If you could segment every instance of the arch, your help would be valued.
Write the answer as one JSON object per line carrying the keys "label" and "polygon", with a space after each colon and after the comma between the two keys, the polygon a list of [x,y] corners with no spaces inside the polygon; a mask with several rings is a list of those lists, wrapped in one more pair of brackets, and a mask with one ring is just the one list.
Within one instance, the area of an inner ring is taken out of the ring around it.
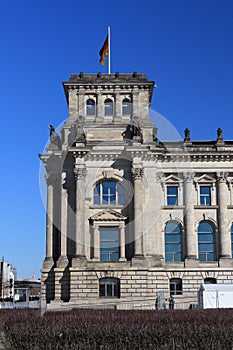
{"label": "arch", "polygon": [[181,235],[182,231],[182,227],[180,223],[179,222],[174,220],[169,220],[165,225],[164,231],[165,239],[165,261],[168,262],[180,262],[182,259],[182,239]]}
{"label": "arch", "polygon": [[105,98],[104,105],[104,115],[107,116],[112,116],[114,113],[114,104],[112,99],[108,98],[106,100]]}
{"label": "arch", "polygon": [[86,115],[89,116],[95,116],[96,114],[96,103],[94,99],[89,98],[88,100],[87,98],[86,105]]}
{"label": "arch", "polygon": [[101,278],[99,281],[99,297],[102,298],[120,298],[120,280],[119,278],[107,277],[105,278]]}
{"label": "arch", "polygon": [[96,205],[124,205],[125,201],[125,190],[121,183],[120,182],[115,180],[116,179],[103,179],[95,184],[93,191],[93,204]]}
{"label": "arch", "polygon": [[215,246],[215,235],[216,229],[214,224],[209,220],[202,220],[199,224],[197,229],[198,233],[198,246],[199,260],[202,262],[208,262],[215,261],[216,257]]}
{"label": "arch", "polygon": [[124,98],[122,101],[122,115],[131,115],[132,113],[132,104],[129,98]]}

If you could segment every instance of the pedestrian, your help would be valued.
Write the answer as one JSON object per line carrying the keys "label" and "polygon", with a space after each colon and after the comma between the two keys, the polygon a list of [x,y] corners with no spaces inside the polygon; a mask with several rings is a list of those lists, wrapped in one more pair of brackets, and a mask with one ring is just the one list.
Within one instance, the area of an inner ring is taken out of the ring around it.
{"label": "pedestrian", "polygon": [[169,309],[174,309],[174,299],[172,295],[171,295],[169,299]]}

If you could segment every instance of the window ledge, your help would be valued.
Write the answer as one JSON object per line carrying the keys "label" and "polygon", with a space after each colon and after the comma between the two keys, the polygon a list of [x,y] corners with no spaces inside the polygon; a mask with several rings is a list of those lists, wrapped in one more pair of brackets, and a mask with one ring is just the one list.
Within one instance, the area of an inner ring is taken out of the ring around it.
{"label": "window ledge", "polygon": [[163,206],[162,209],[169,209],[167,210],[172,209],[185,209],[185,206],[181,205],[165,205],[167,206]]}
{"label": "window ledge", "polygon": [[194,205],[194,209],[218,209],[218,205]]}
{"label": "window ledge", "polygon": [[233,205],[229,205],[228,204],[227,209],[233,209]]}
{"label": "window ledge", "polygon": [[100,204],[102,205],[90,205],[89,208],[92,209],[104,209],[108,208],[121,209],[123,208],[123,205],[105,204],[107,205]]}

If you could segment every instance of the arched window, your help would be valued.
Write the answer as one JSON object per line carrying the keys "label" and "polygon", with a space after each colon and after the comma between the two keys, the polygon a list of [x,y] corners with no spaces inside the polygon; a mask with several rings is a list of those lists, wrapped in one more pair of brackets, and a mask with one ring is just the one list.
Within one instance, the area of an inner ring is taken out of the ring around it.
{"label": "arched window", "polygon": [[104,114],[107,116],[112,116],[113,114],[114,109],[113,107],[114,105],[112,100],[110,99],[106,99],[104,102]]}
{"label": "arched window", "polygon": [[181,295],[182,293],[182,279],[178,278],[171,278],[170,281],[170,295]]}
{"label": "arched window", "polygon": [[232,259],[233,257],[233,224],[232,222],[231,229],[231,241],[232,255]]}
{"label": "arched window", "polygon": [[174,221],[169,221],[165,226],[165,260],[168,262],[177,262],[181,261],[182,244],[181,243],[181,225]]}
{"label": "arched window", "polygon": [[96,104],[94,100],[92,99],[88,99],[86,102],[86,115],[91,116],[96,115]]}
{"label": "arched window", "polygon": [[120,298],[120,280],[117,278],[101,278],[99,282],[99,294],[100,298]]}
{"label": "arched window", "polygon": [[131,115],[132,113],[132,105],[130,100],[126,98],[124,100],[123,98],[122,105],[122,115]]}
{"label": "arched window", "polygon": [[216,284],[217,282],[216,278],[210,277],[208,277],[204,279],[204,283],[207,284]]}
{"label": "arched window", "polygon": [[198,242],[199,260],[204,262],[213,261],[215,260],[215,254],[214,233],[214,228],[212,224],[210,222],[206,221],[201,221],[198,227]]}
{"label": "arched window", "polygon": [[124,187],[118,182],[114,180],[103,180],[95,185],[94,190],[94,196],[93,203],[97,205],[124,205],[125,201],[125,194]]}

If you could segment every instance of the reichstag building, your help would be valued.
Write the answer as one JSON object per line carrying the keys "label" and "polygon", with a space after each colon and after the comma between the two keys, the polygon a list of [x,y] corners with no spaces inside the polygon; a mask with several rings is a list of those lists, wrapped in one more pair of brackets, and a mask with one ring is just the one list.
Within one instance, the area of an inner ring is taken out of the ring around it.
{"label": "reichstag building", "polygon": [[172,294],[176,308],[187,308],[197,302],[197,292],[202,283],[233,283],[233,141],[225,141],[220,127],[211,141],[196,141],[191,139],[189,128],[185,130],[184,137],[177,141],[160,141],[156,122],[150,119],[150,107],[155,83],[148,80],[145,74],[117,74],[74,74],[63,85],[68,107],[68,117],[59,132],[50,124],[50,141],[45,153],[39,155],[45,167],[47,188],[46,254],[42,269],[42,308],[47,310],[66,309],[77,307],[113,307],[117,309],[154,308],[157,295],[167,300]]}

